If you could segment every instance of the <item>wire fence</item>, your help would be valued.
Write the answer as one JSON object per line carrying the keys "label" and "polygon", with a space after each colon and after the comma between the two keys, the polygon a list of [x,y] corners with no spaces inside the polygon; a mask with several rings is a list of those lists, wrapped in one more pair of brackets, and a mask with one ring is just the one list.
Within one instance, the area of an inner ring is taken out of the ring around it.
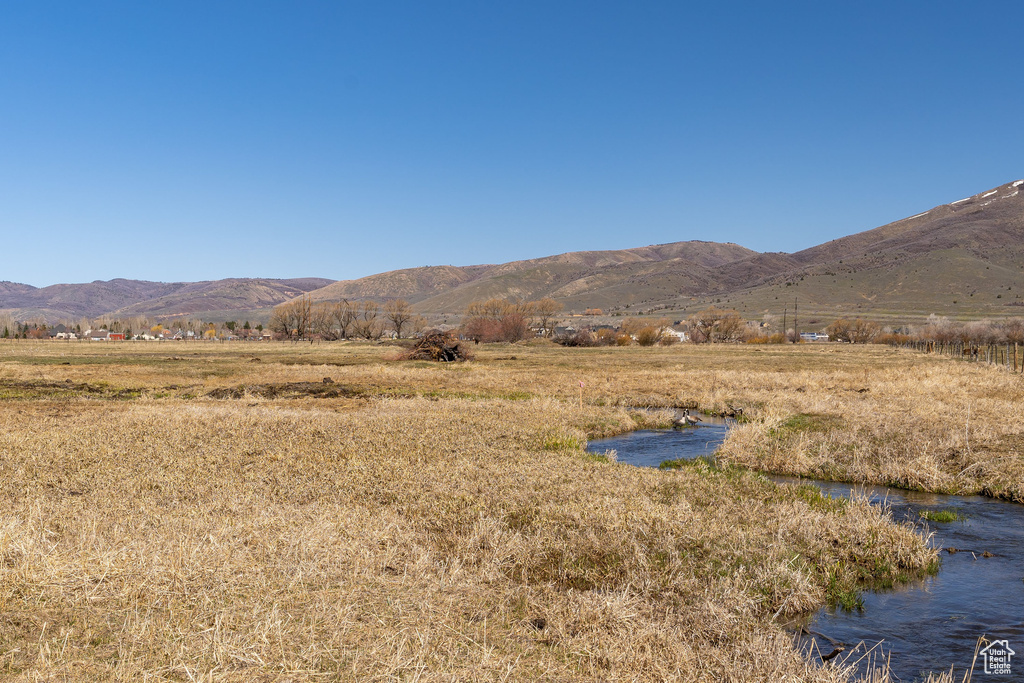
{"label": "wire fence", "polygon": [[1013,372],[1020,372],[1024,375],[1024,347],[1019,348],[1018,343],[987,344],[978,344],[966,342],[906,341],[892,344],[897,347],[913,349],[921,352],[938,354],[973,362],[986,363],[992,365],[1002,366]]}

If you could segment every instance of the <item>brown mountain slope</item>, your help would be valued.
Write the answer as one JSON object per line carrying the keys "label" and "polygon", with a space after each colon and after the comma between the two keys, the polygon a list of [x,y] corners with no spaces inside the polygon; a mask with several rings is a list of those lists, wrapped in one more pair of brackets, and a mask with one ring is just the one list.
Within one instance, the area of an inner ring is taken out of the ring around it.
{"label": "brown mountain slope", "polygon": [[305,278],[285,280],[232,278],[222,280],[192,283],[185,283],[174,291],[161,296],[132,304],[114,311],[113,315],[145,315],[156,316],[192,315],[220,311],[249,311],[269,308],[307,292],[321,288],[328,280],[317,278]]}
{"label": "brown mountain slope", "polygon": [[310,296],[313,301],[338,301],[344,299],[383,299],[402,298],[412,302],[420,301],[434,292],[448,290],[459,286],[478,277],[494,266],[482,265],[465,267],[445,266],[430,266],[392,271],[365,277],[360,279],[338,281],[311,292]]}
{"label": "brown mountain slope", "polygon": [[38,288],[24,284],[7,281],[2,281],[0,284],[0,301],[7,299],[11,299],[18,298],[29,295]]}
{"label": "brown mountain slope", "polygon": [[45,310],[54,315],[69,318],[98,316],[142,300],[152,299],[174,291],[182,285],[123,279],[76,284],[58,284],[32,290],[19,296],[4,296],[3,308]]}
{"label": "brown mountain slope", "polygon": [[877,253],[900,251],[908,253],[920,253],[955,248],[971,249],[983,253],[1010,247],[1017,249],[1023,246],[1024,230],[1024,183],[1015,181],[986,192],[871,230],[828,242],[793,254],[793,259],[801,265],[818,264]]}
{"label": "brown mountain slope", "polygon": [[121,279],[78,284],[59,284],[41,288],[6,283],[0,290],[0,309],[10,309],[17,318],[27,320],[41,319],[48,322],[106,315],[177,315],[200,314],[208,311],[233,309],[238,310],[266,309],[308,291],[322,287],[332,281],[320,278],[300,278],[288,280],[258,279],[233,279],[192,283],[166,283]]}
{"label": "brown mountain slope", "polygon": [[[350,281],[340,281],[310,294],[313,299],[319,301],[334,301],[343,299],[403,298],[414,303],[421,312],[435,314],[460,312],[472,301],[494,297],[513,297],[535,299],[550,296],[573,301],[578,294],[594,291],[594,302],[622,302],[623,298],[646,293],[644,282],[653,283],[653,276],[647,272],[652,264],[659,264],[654,271],[678,271],[682,282],[672,282],[673,291],[702,291],[713,278],[709,275],[711,269],[757,253],[738,245],[698,241],[690,241],[621,250],[573,252],[553,256],[501,264],[464,267],[444,266],[399,270]],[[664,282],[652,284],[659,291],[670,285]],[[595,291],[609,288],[603,295]]]}
{"label": "brown mountain slope", "polygon": [[[1024,182],[1016,181],[899,221],[795,253],[751,253],[742,258],[709,265],[673,258],[636,263],[622,261],[575,276],[546,293],[563,302],[568,309],[599,308],[665,309],[682,314],[711,303],[734,305],[751,317],[780,312],[798,299],[804,312],[828,320],[839,315],[869,315],[883,320],[934,313],[966,317],[1023,313],[1024,279]],[[487,281],[443,292],[421,302],[424,311],[456,312],[472,299],[512,294],[527,297],[538,288],[523,286],[523,279],[550,282],[553,274],[541,266],[539,274],[520,267],[513,278],[490,277]]]}
{"label": "brown mountain slope", "polygon": [[[864,315],[883,320],[903,320],[932,313],[963,317],[1017,315],[1024,311],[1024,209],[1024,181],[1017,181],[876,229],[845,237],[787,256],[791,266],[759,277],[728,291],[728,302],[751,316],[792,305],[796,299],[807,314],[827,320],[838,315]],[[745,261],[728,265],[726,270],[743,271]],[[705,303],[710,299],[704,296],[697,303]]]}

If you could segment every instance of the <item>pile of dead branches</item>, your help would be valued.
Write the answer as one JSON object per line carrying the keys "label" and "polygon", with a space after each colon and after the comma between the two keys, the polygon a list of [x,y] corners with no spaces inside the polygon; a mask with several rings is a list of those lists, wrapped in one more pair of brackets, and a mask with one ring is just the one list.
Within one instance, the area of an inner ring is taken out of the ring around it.
{"label": "pile of dead branches", "polygon": [[468,349],[452,332],[431,332],[426,334],[417,342],[415,346],[402,356],[402,360],[427,360],[441,362],[451,362],[468,360],[472,357]]}

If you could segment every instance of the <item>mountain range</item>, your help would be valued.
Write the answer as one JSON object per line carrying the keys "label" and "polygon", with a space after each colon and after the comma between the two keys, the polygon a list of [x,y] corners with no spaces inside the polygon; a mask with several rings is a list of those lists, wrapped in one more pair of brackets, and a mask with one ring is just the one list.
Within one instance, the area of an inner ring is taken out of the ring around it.
{"label": "mountain range", "polygon": [[59,321],[103,316],[198,317],[208,320],[266,319],[272,306],[306,294],[315,301],[406,299],[419,312],[435,320],[459,315],[470,302],[493,297],[554,298],[570,313],[599,308],[604,314],[635,313],[681,316],[710,304],[737,309],[747,317],[781,313],[797,304],[808,325],[843,315],[860,315],[880,320],[909,320],[933,313],[958,317],[1015,315],[1024,309],[1024,181],[1015,181],[889,224],[793,253],[759,253],[731,243],[688,241],[612,251],[583,251],[494,265],[432,266],[392,271],[353,280],[333,281],[316,277],[285,280],[240,278],[192,283],[161,283],[122,279],[40,287],[0,281],[0,307],[21,320]]}

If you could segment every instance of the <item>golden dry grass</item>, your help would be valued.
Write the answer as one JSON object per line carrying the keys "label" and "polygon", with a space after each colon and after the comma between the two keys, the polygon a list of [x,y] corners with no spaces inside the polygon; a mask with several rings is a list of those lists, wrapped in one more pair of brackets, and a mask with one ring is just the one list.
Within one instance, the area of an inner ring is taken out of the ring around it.
{"label": "golden dry grass", "polygon": [[[940,492],[981,493],[1024,502],[1024,378],[998,368],[885,347],[828,345],[792,347],[719,346],[656,348],[563,349],[546,344],[482,346],[473,364],[389,363],[399,353],[394,347],[361,345],[217,344],[8,344],[0,348],[12,362],[0,364],[0,396],[101,395],[200,397],[219,389],[256,399],[279,390],[281,399],[303,397],[305,389],[286,390],[289,383],[320,382],[327,376],[357,396],[524,399],[539,396],[577,401],[578,381],[585,382],[584,401],[593,406],[657,406],[694,407],[714,412],[741,410],[750,421],[732,435],[721,455],[728,461],[772,472],[893,485]],[[799,415],[812,415],[810,423],[786,422]]]}
{"label": "golden dry grass", "polygon": [[[835,503],[807,489],[775,485],[754,473],[698,463],[675,472],[644,471],[585,455],[585,439],[666,421],[670,413],[629,411],[621,406],[742,407],[753,419],[734,439],[749,440],[799,413],[870,414],[858,401],[885,405],[884,383],[944,367],[930,359],[869,349],[841,355],[803,349],[757,354],[746,348],[566,350],[541,345],[480,347],[477,361],[450,366],[389,362],[396,349],[363,345],[41,344],[0,346],[0,593],[0,674],[12,680],[610,680],[841,681],[850,678],[843,666],[819,667],[801,657],[777,621],[871,580],[897,580],[924,570],[934,559],[916,533],[862,502]],[[960,367],[954,390],[974,395],[999,374]],[[970,437],[974,454],[994,424],[991,405],[979,406]],[[830,387],[848,387],[856,409],[825,401]],[[315,399],[316,385],[346,390]],[[585,381],[584,406],[578,406],[578,381]]]}

